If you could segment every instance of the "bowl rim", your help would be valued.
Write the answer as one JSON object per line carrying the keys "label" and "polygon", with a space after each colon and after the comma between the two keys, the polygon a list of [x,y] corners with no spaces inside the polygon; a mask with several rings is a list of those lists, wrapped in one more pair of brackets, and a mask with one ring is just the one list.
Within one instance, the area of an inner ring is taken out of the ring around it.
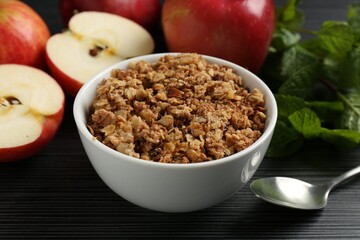
{"label": "bowl rim", "polygon": [[256,75],[247,69],[232,62],[219,58],[203,54],[199,54],[207,61],[228,66],[232,68],[237,72],[239,70],[244,72],[252,78],[257,80],[257,84],[261,85],[263,89],[265,89],[266,93],[262,93],[267,97],[267,102],[273,106],[273,111],[264,132],[262,134],[253,144],[241,151],[222,158],[210,161],[194,163],[166,163],[144,160],[127,155],[117,151],[105,145],[96,139],[89,131],[86,126],[86,122],[83,122],[81,116],[89,110],[85,109],[82,109],[81,104],[86,95],[86,93],[91,86],[95,84],[98,85],[101,80],[113,69],[122,66],[128,66],[129,63],[136,61],[143,60],[148,61],[148,59],[154,58],[158,59],[163,56],[168,55],[184,54],[179,52],[164,52],[162,53],[157,53],[144,55],[131,58],[118,62],[106,68],[94,76],[81,87],[74,100],[73,107],[73,115],[79,134],[81,134],[91,142],[98,150],[103,151],[122,161],[130,161],[136,164],[147,166],[176,169],[201,168],[203,167],[220,165],[229,162],[233,161],[246,155],[251,152],[266,141],[267,138],[271,137],[276,125],[278,111],[275,98],[269,87]]}

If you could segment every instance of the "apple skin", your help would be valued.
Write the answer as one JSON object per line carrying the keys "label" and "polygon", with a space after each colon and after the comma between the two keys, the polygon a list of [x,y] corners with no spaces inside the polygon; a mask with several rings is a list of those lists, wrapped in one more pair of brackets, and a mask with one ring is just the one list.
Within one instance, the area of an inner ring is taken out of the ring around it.
{"label": "apple skin", "polygon": [[89,11],[96,11],[112,13],[132,20],[139,24],[148,30],[151,31],[155,29],[159,22],[161,13],[161,4],[159,0],[60,0],[59,4],[60,14],[62,18],[64,26],[68,26],[67,25],[70,19],[76,12]]}
{"label": "apple skin", "polygon": [[0,64],[13,63],[21,64],[44,69],[46,68],[45,59],[45,46],[50,34],[48,27],[41,17],[30,7],[20,1],[12,0],[0,0],[0,26],[1,30],[0,35],[0,44],[1,48],[0,55]]}
{"label": "apple skin", "polygon": [[0,163],[13,162],[26,159],[33,156],[39,152],[53,139],[59,128],[61,124],[63,118],[64,112],[65,101],[64,101],[60,110],[55,114],[48,116],[44,116],[44,119],[42,131],[39,137],[34,141],[30,143],[23,145],[10,148],[0,148]]}
{"label": "apple skin", "polygon": [[196,52],[202,54],[210,55],[221,58],[235,63],[247,68],[256,74],[260,69],[267,54],[273,31],[275,22],[275,8],[272,0],[235,0],[229,1],[207,0],[166,0],[163,6],[162,15],[162,25],[164,34],[168,49],[172,52]]}

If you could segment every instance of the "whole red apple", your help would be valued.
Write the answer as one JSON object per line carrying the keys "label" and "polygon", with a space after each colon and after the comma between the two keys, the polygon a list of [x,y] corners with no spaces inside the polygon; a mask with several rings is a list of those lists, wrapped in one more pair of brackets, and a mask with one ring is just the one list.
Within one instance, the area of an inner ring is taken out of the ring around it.
{"label": "whole red apple", "polygon": [[132,20],[139,24],[148,30],[154,29],[158,24],[160,18],[161,10],[161,4],[159,0],[60,0],[59,4],[60,12],[62,18],[65,26],[67,26],[68,22],[73,15],[78,12],[87,11],[95,11],[106,12],[118,15]]}
{"label": "whole red apple", "polygon": [[28,158],[34,155],[44,148],[53,138],[57,131],[62,121],[64,110],[64,104],[65,98],[64,93],[60,86],[53,78],[43,71],[39,69],[23,65],[15,64],[1,64],[0,69],[0,107],[0,162],[10,162]]}
{"label": "whole red apple", "polygon": [[50,34],[48,27],[40,16],[30,7],[20,1],[12,0],[0,0],[0,47],[0,64],[9,63],[14,63],[27,65],[40,68],[44,68],[46,66],[45,61],[45,46]]}
{"label": "whole red apple", "polygon": [[231,61],[249,69],[254,72],[258,72],[267,54],[269,45],[271,41],[275,21],[274,12],[274,5],[272,0],[233,0],[229,1],[209,0],[166,0],[163,7],[162,14],[162,25],[168,49],[174,52],[195,52],[222,58]]}

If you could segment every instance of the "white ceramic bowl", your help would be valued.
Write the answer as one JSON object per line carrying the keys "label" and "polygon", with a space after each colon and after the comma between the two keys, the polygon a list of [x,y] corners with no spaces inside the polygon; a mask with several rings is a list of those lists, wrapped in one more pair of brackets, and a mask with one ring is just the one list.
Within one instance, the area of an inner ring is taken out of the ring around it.
{"label": "white ceramic bowl", "polygon": [[157,211],[168,212],[188,212],[203,209],[217,204],[223,201],[239,190],[254,174],[262,160],[268,148],[274,129],[277,117],[277,107],[273,94],[269,89],[258,77],[247,70],[230,62],[207,56],[203,56],[207,61],[221,65],[227,65],[236,70],[237,74],[243,77],[245,86],[251,89],[257,88],[265,95],[267,118],[265,130],[261,137],[252,145],[243,151],[221,159],[207,162],[187,164],[173,164],[152,162],[134,158],[116,151],[95,140],[88,130],[86,124],[89,114],[89,107],[92,102],[98,82],[109,76],[111,69],[116,68],[126,69],[129,62],[141,60],[155,62],[165,54],[176,54],[175,52],[142,56],[120,62],[100,73],[84,85],[77,94],[74,104],[74,116],[82,143],[89,158],[95,170],[105,183],[115,192],[123,198],[139,206]]}

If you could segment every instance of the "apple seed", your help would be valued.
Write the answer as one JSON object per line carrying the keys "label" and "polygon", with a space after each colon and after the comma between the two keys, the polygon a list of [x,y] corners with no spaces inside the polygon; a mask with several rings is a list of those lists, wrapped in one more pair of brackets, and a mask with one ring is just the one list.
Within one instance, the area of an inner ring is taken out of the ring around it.
{"label": "apple seed", "polygon": [[5,108],[10,106],[11,105],[20,105],[22,104],[19,99],[18,99],[14,97],[10,96],[11,97],[5,97],[7,98],[1,97],[0,98],[0,108]]}
{"label": "apple seed", "polygon": [[9,96],[11,97],[7,97],[6,99],[10,104],[11,105],[21,105],[22,104],[20,100],[15,97]]}
{"label": "apple seed", "polygon": [[104,50],[108,48],[107,46],[103,46],[95,45],[95,47],[89,50],[89,54],[94,57],[95,57],[99,54]]}
{"label": "apple seed", "polygon": [[5,97],[0,97],[0,114],[6,114],[11,109],[10,106],[15,105],[20,105],[21,103],[17,98],[13,97],[9,97],[3,98]]}

